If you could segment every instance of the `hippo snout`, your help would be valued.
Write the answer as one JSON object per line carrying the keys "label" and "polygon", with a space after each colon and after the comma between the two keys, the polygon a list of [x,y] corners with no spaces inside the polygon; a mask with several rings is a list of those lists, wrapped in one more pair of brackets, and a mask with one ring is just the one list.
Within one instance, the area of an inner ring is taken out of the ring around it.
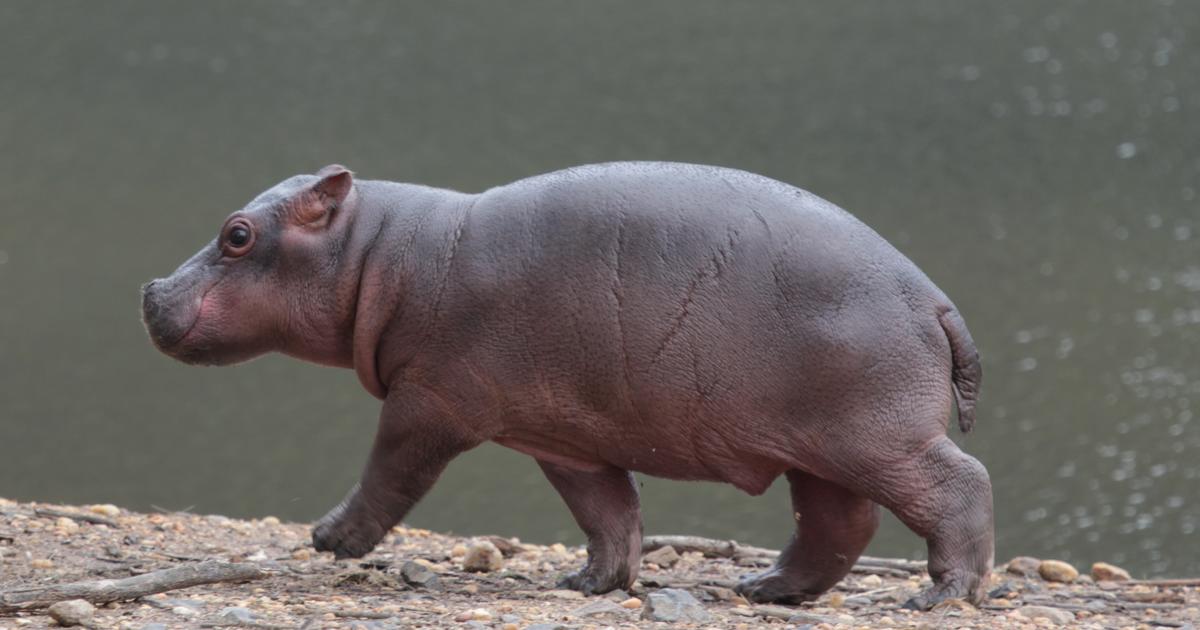
{"label": "hippo snout", "polygon": [[192,309],[180,308],[186,305],[186,300],[181,300],[170,291],[164,289],[166,283],[161,279],[155,279],[142,286],[142,316],[143,322],[152,341],[156,347],[165,352],[180,342],[192,328],[196,318]]}

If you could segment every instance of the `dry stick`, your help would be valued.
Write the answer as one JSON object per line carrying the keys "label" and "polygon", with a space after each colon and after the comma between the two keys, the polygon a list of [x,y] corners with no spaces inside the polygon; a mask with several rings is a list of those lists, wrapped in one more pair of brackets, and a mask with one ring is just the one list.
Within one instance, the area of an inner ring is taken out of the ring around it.
{"label": "dry stick", "polygon": [[1119,583],[1129,585],[1137,585],[1167,587],[1200,587],[1200,578],[1185,578],[1183,579],[1147,579],[1127,580]]}
{"label": "dry stick", "polygon": [[120,524],[111,519],[96,515],[80,513],[49,508],[34,508],[34,514],[40,517],[57,518],[66,518],[77,521],[105,525],[112,528],[120,528]]}
{"label": "dry stick", "polygon": [[10,612],[23,609],[44,608],[60,601],[75,599],[82,599],[95,603],[104,603],[121,600],[127,600],[177,589],[218,582],[241,582],[265,578],[272,574],[258,565],[246,563],[229,563],[218,561],[206,561],[153,572],[128,578],[114,580],[110,579],[36,587],[21,588],[0,592],[0,612]]}
{"label": "dry stick", "polygon": [[[695,551],[711,557],[738,558],[773,558],[778,556],[778,551],[740,544],[734,541],[725,541],[693,536],[662,535],[643,537],[643,551],[651,551],[667,546],[671,546],[680,552]],[[920,561],[862,556],[854,565],[855,572],[872,572],[872,570],[890,570],[908,573],[919,573],[926,570],[926,562]]]}

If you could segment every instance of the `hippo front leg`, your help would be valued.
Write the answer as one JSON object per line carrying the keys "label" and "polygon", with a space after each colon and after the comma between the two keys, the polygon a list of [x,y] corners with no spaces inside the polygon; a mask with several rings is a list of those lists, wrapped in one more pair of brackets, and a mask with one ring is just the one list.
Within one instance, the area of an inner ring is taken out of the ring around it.
{"label": "hippo front leg", "polygon": [[592,471],[577,470],[538,460],[540,466],[548,479],[562,497],[588,540],[588,562],[582,569],[563,578],[559,586],[581,591],[585,594],[597,594],[630,587],[636,578],[640,564],[642,527],[636,481],[630,472],[613,467]]}
{"label": "hippo front leg", "polygon": [[431,400],[428,392],[418,388],[399,388],[392,391],[385,400],[373,448],[361,479],[343,501],[318,522],[313,531],[313,545],[319,551],[333,551],[337,558],[360,557],[370,552],[428,491],[449,462],[458,455],[481,442],[446,411],[445,406]]}

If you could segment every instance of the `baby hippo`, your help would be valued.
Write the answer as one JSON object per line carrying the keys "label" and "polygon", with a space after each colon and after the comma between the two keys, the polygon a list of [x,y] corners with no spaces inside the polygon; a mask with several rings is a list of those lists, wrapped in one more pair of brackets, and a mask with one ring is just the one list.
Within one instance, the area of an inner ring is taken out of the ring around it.
{"label": "baby hippo", "polygon": [[161,351],[187,363],[223,365],[275,351],[317,363],[354,369],[366,390],[383,401],[377,435],[361,480],[314,529],[314,546],[345,558],[365,555],[420,501],[452,458],[488,440],[533,456],[588,537],[588,563],[563,582],[589,595],[631,586],[638,572],[642,532],[635,472],[674,479],[721,481],[757,496],[782,474],[790,485],[794,534],[773,568],[743,580],[737,590],[751,601],[797,603],[816,598],[845,576],[875,533],[881,504],[927,541],[931,587],[906,604],[924,610],[949,597],[979,602],[993,558],[992,494],[987,470],[945,436],[956,405],[960,430],[971,430],[981,375],[978,352],[954,304],[916,266],[869,228],[829,202],[784,183],[732,169],[672,163],[609,163],[554,172],[473,194],[393,182],[357,180],[341,165],[288,178],[231,215],[212,241],[171,275],[145,285],[142,311],[150,337]]}

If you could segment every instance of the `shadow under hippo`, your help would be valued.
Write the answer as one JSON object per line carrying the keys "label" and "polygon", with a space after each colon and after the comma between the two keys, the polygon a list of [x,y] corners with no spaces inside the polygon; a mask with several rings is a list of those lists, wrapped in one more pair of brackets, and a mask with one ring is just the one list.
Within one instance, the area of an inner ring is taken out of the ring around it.
{"label": "shadow under hippo", "polygon": [[814,599],[845,576],[875,533],[881,504],[927,541],[933,585],[906,605],[924,610],[951,596],[978,602],[993,558],[992,494],[986,469],[945,436],[956,402],[960,429],[970,431],[982,371],[971,336],[951,301],[913,263],[853,216],[810,193],[771,179],[731,169],[672,163],[612,163],[567,169],[472,194],[401,183],[357,180],[340,165],[284,180],[229,217],[215,239],[168,277],[145,285],[142,304],[147,330],[159,350],[188,363],[227,364],[275,351],[317,363],[354,369],[366,390],[384,401],[377,436],[359,485],[314,528],[314,546],[345,558],[366,555],[430,488],[451,458],[488,440],[533,456],[588,537],[588,564],[563,582],[588,594],[629,587],[638,574],[642,532],[635,472],[675,479],[727,482],[755,496],[784,474],[790,484],[795,532],[773,569],[743,580],[737,589],[750,600],[795,603]]}

